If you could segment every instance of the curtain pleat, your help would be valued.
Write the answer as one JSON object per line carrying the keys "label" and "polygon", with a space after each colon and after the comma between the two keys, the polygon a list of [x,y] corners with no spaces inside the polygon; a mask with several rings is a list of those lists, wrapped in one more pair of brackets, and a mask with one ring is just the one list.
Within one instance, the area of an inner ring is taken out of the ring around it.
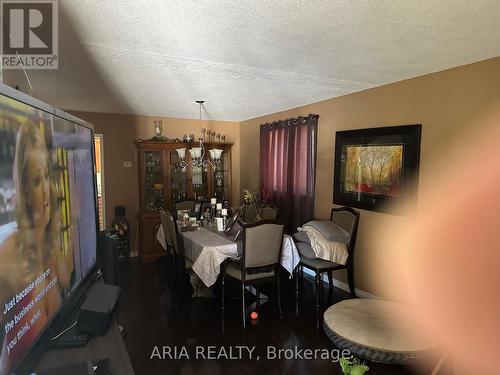
{"label": "curtain pleat", "polygon": [[279,209],[279,215],[286,223],[286,229],[288,233],[294,233],[297,227],[312,219],[314,214],[314,197],[317,137],[318,115],[310,115],[306,117],[302,117],[261,125],[260,134],[261,152],[260,157],[261,175],[261,189],[269,195],[270,202],[276,205]]}

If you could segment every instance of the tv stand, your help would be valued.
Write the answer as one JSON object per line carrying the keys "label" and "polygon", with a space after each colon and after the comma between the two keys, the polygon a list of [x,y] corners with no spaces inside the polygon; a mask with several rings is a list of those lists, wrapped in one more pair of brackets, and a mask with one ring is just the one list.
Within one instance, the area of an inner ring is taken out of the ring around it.
{"label": "tv stand", "polygon": [[67,374],[76,375],[112,375],[109,359],[99,359],[101,360],[89,361],[84,361],[63,366],[48,370],[44,370],[35,374],[37,375],[69,375]]}
{"label": "tv stand", "polygon": [[86,346],[61,349],[51,349],[47,348],[41,358],[38,362],[34,370],[36,372],[79,363],[79,362],[92,361],[108,358],[112,374],[127,375],[134,375],[134,371],[132,366],[121,334],[119,330],[117,322],[113,319],[108,331],[105,335],[90,338]]}
{"label": "tv stand", "polygon": [[48,345],[48,349],[54,350],[55,349],[62,349],[79,347],[86,346],[90,338],[90,334],[78,333],[75,326],[69,330]]}

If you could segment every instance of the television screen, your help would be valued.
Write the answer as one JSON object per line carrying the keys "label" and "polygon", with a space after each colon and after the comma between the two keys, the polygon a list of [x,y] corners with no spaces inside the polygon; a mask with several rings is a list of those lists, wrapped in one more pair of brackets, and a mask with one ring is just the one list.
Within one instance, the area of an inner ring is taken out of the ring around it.
{"label": "television screen", "polygon": [[0,375],[9,373],[21,360],[75,289],[95,264],[97,235],[93,158],[93,134],[91,129],[0,94],[0,310]]}

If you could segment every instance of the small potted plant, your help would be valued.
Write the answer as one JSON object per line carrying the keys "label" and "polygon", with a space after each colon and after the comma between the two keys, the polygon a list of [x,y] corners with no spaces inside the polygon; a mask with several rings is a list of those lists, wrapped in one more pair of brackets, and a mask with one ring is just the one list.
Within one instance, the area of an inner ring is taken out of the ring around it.
{"label": "small potted plant", "polygon": [[362,375],[366,373],[369,369],[369,367],[358,359],[353,357],[350,359],[342,357],[339,361],[343,374],[350,375]]}

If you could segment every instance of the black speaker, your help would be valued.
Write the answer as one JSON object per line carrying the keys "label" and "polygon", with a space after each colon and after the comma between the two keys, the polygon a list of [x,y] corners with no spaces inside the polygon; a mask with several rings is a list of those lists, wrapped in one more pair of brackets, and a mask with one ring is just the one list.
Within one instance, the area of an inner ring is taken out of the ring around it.
{"label": "black speaker", "polygon": [[96,282],[89,290],[85,300],[79,311],[76,328],[79,333],[84,333],[93,336],[98,336],[103,335],[107,332],[121,292],[119,287]]}
{"label": "black speaker", "polygon": [[119,243],[118,236],[107,231],[101,231],[99,234],[99,238],[97,252],[97,259],[103,274],[103,280],[105,284],[114,285],[118,286],[119,280],[118,281]]}

